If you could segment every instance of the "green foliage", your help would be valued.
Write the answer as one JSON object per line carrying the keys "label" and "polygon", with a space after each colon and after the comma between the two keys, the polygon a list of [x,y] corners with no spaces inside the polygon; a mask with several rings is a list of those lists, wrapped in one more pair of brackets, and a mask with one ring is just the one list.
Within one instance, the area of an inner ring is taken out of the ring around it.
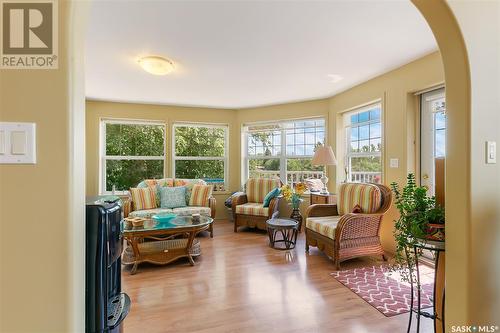
{"label": "green foliage", "polygon": [[[158,125],[119,124],[109,123],[106,126],[106,156],[164,156],[164,137],[165,133],[164,126]],[[133,186],[135,186],[142,180],[146,178],[163,178],[163,160],[106,160],[106,190],[111,191],[114,185],[117,190],[126,190]]]}
{"label": "green foliage", "polygon": [[158,179],[163,178],[163,170],[164,160],[108,160],[106,163],[106,190],[111,192],[114,184],[117,190],[127,190],[131,187],[135,187],[139,182],[145,179],[150,179],[154,178]]}
{"label": "green foliage", "polygon": [[219,157],[223,157],[225,152],[225,130],[221,128],[201,127],[184,126],[180,127],[175,127],[175,139],[176,137],[175,148],[176,156]]}
{"label": "green foliage", "polygon": [[379,156],[367,156],[365,157],[351,157],[351,171],[354,172],[380,172],[382,171],[381,164],[381,160]]}
{"label": "green foliage", "polygon": [[106,126],[106,156],[164,156],[164,126],[158,125],[121,124],[108,123]]}
{"label": "green foliage", "polygon": [[395,204],[400,214],[399,218],[395,222],[394,234],[396,241],[396,249],[394,269],[399,270],[402,276],[403,280],[409,281],[410,273],[405,269],[408,265],[411,273],[417,259],[413,253],[408,249],[412,249],[415,244],[425,239],[429,227],[429,223],[444,223],[444,209],[436,204],[435,197],[428,197],[426,188],[417,186],[414,174],[410,173],[407,177],[407,185],[401,190],[396,182],[391,183],[391,187],[395,197]]}
{"label": "green foliage", "polygon": [[[183,126],[181,127],[175,127],[175,139],[176,137],[175,148],[176,156],[189,157],[224,157],[225,153],[225,130],[221,128]],[[205,161],[197,160],[177,160],[175,164],[175,176],[178,178],[187,178],[191,179],[198,178],[209,178],[224,179],[224,162],[220,160],[209,160]]]}

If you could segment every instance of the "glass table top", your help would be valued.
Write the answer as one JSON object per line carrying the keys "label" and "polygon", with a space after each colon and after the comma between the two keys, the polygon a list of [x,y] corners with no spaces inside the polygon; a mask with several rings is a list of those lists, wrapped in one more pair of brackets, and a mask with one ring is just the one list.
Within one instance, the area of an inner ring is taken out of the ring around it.
{"label": "glass table top", "polygon": [[130,232],[145,231],[154,231],[161,230],[180,229],[190,227],[203,227],[213,222],[213,218],[206,216],[200,216],[199,221],[194,221],[191,216],[178,216],[174,218],[166,221],[159,221],[152,219],[146,219],[143,226],[134,227],[131,223],[126,223],[123,219],[121,222],[121,231],[124,233]]}

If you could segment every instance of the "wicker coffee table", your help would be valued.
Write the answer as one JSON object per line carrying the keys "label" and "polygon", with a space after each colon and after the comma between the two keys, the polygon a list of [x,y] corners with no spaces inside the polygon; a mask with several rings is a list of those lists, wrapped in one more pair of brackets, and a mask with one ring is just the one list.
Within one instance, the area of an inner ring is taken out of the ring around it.
{"label": "wicker coffee table", "polygon": [[[266,221],[267,228],[269,237],[269,243],[270,247],[281,250],[289,250],[295,248],[298,232],[299,227],[299,223],[294,219],[282,218],[275,218]],[[281,235],[281,240],[276,236]],[[277,246],[282,243],[284,246]]]}
{"label": "wicker coffee table", "polygon": [[139,263],[148,262],[155,264],[166,264],[181,258],[187,257],[191,265],[195,264],[193,257],[199,256],[201,252],[200,242],[194,237],[200,232],[208,229],[213,222],[212,218],[205,216],[201,216],[198,222],[192,220],[191,216],[185,216],[181,217],[176,217],[171,220],[164,222],[160,222],[150,219],[146,220],[143,226],[139,227],[135,227],[127,225],[122,221],[121,229],[124,239],[129,243],[122,254],[122,264],[133,264],[131,274],[136,274]]}

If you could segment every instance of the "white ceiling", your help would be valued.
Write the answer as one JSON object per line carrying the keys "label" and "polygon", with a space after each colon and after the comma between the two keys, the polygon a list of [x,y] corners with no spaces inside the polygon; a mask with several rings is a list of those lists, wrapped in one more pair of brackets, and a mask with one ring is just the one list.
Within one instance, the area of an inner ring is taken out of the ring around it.
{"label": "white ceiling", "polygon": [[[93,1],[86,43],[86,93],[88,98],[117,101],[231,108],[240,108],[327,97],[416,59],[437,49],[433,35],[418,11],[409,1],[216,1]],[[163,55],[176,63],[176,72],[166,76],[154,76],[143,71],[137,64],[137,58],[146,55]],[[341,75],[344,79],[334,84],[329,74]]]}

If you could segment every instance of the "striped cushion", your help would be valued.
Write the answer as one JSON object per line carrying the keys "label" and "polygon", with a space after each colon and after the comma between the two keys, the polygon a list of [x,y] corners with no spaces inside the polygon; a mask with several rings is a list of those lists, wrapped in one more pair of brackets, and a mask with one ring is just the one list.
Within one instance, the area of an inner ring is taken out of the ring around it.
{"label": "striped cushion", "polygon": [[186,189],[186,204],[189,205],[189,203],[193,186],[197,184],[203,185],[207,185],[205,181],[201,179],[175,179],[174,184],[175,187],[184,186]]}
{"label": "striped cushion", "polygon": [[252,178],[247,181],[246,187],[246,191],[247,197],[249,202],[263,203],[265,196],[272,190],[277,187],[280,187],[281,184],[280,179],[253,178]]}
{"label": "striped cushion", "polygon": [[155,187],[157,185],[169,187],[173,187],[174,186],[174,182],[172,178],[166,178],[162,179],[147,179],[140,182],[137,186],[137,188]]}
{"label": "striped cushion", "polygon": [[337,206],[339,214],[340,215],[351,213],[356,205],[360,205],[362,213],[375,213],[381,206],[381,194],[380,190],[376,185],[364,183],[343,183],[339,189],[339,198]]}
{"label": "striped cushion", "polygon": [[240,205],[236,206],[236,214],[254,215],[261,216],[268,216],[269,208],[267,207],[263,207],[263,203],[247,203]]}
{"label": "striped cushion", "polygon": [[156,187],[148,187],[146,188],[130,188],[130,192],[134,206],[134,210],[152,209],[157,207],[157,191]]}
{"label": "striped cushion", "polygon": [[208,207],[209,203],[209,199],[211,196],[213,187],[210,185],[203,185],[197,184],[193,186],[191,193],[189,202],[189,206],[199,206]]}
{"label": "striped cushion", "polygon": [[306,220],[306,228],[307,228],[316,232],[331,239],[335,239],[335,233],[337,225],[340,219],[340,216],[328,216],[324,217],[308,217]]}

